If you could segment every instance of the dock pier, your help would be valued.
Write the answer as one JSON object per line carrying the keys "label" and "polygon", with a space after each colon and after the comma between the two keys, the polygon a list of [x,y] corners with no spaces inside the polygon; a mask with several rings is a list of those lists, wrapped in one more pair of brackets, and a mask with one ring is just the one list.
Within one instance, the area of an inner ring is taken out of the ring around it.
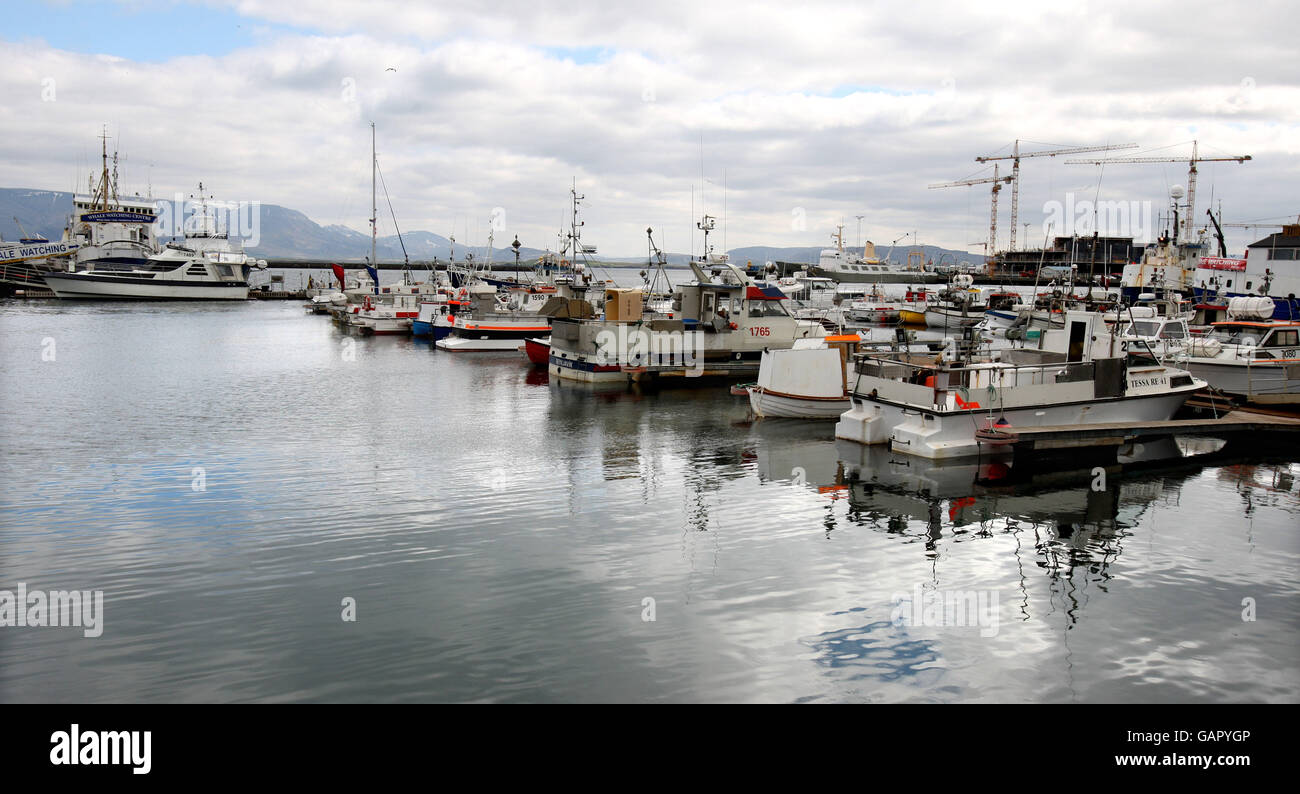
{"label": "dock pier", "polygon": [[1225,449],[1250,443],[1282,441],[1293,443],[1300,439],[1300,417],[1240,408],[1223,416],[1209,419],[1180,419],[1144,422],[1127,422],[1092,425],[1045,426],[1015,430],[1015,439],[1002,448],[1010,447],[1016,460],[1062,458],[1114,461],[1122,449],[1142,442],[1179,436],[1199,436],[1219,438],[1226,442]]}

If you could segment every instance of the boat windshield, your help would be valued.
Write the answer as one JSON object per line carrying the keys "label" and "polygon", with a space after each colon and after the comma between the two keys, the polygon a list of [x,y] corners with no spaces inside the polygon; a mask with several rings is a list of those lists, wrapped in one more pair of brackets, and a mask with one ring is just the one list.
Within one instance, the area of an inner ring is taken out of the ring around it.
{"label": "boat windshield", "polygon": [[1134,321],[1130,327],[1130,335],[1140,337],[1155,337],[1159,331],[1159,323],[1148,321]]}
{"label": "boat windshield", "polygon": [[1217,327],[1211,332],[1210,337],[1226,344],[1252,346],[1258,345],[1266,329],[1239,326],[1235,327],[1227,326],[1225,327]]}
{"label": "boat windshield", "polygon": [[758,300],[748,301],[749,305],[748,316],[753,317],[776,316],[789,316],[789,313],[785,306],[783,301]]}

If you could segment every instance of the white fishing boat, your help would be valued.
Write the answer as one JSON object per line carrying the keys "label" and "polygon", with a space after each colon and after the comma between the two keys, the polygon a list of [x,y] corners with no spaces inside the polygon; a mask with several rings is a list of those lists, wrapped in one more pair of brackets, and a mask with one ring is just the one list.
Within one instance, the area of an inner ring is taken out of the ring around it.
{"label": "white fishing boat", "polygon": [[538,312],[554,294],[554,290],[545,291],[526,288],[512,292],[509,296],[499,294],[497,288],[487,282],[475,282],[468,286],[466,293],[471,310],[448,317],[449,333],[435,342],[438,349],[454,352],[518,351],[528,338],[547,338],[551,332],[549,319]]}
{"label": "white fishing boat", "polygon": [[[548,372],[560,379],[587,382],[613,382],[668,377],[741,376],[757,374],[763,348],[787,348],[800,338],[818,338],[826,335],[821,322],[797,319],[790,311],[788,297],[776,286],[756,283],[722,255],[714,255],[707,240],[715,221],[707,214],[697,226],[704,231],[704,256],[689,263],[695,281],[677,286],[667,312],[646,305],[646,293],[639,289],[605,289],[602,318],[553,317]],[[573,230],[580,230],[575,209]]]}
{"label": "white fishing boat", "polygon": [[412,325],[419,312],[420,303],[426,298],[421,285],[409,284],[400,284],[385,288],[378,294],[367,294],[355,311],[346,315],[348,327],[352,331],[366,335],[400,335],[410,333]]}
{"label": "white fishing boat", "polygon": [[859,323],[872,324],[883,324],[900,322],[901,312],[908,306],[903,300],[891,300],[878,285],[873,285],[870,291],[850,303],[846,313],[849,320]]}
{"label": "white fishing boat", "polygon": [[1128,352],[1108,330],[1101,314],[1071,311],[1066,314],[1064,328],[1042,330],[1036,345],[999,350],[996,356],[976,354],[954,346],[938,357],[901,351],[886,355],[858,354],[850,378],[851,407],[836,425],[836,437],[867,444],[889,444],[894,451],[930,458],[956,458],[980,453],[981,433],[984,441],[1005,441],[1018,428],[1170,419],[1192,393],[1206,385],[1187,371],[1163,364],[1151,356]]}
{"label": "white fishing boat", "polygon": [[1184,354],[1193,339],[1186,318],[1164,316],[1128,317],[1121,313],[1121,321],[1117,323],[1119,339],[1133,349],[1146,349],[1162,360]]}
{"label": "white fishing boat", "polygon": [[1245,259],[1202,257],[1196,264],[1194,293],[1199,300],[1217,302],[1239,297],[1267,297],[1274,302],[1274,313],[1267,319],[1284,320],[1300,320],[1300,253],[1300,223],[1284,224],[1280,233],[1274,233],[1247,246]]}
{"label": "white fishing boat", "polygon": [[1214,323],[1206,335],[1191,339],[1183,364],[1191,372],[1216,389],[1258,404],[1300,404],[1300,321],[1270,319],[1274,310],[1274,302],[1266,297],[1239,297],[1229,300],[1229,320]]}
{"label": "white fishing boat", "polygon": [[980,291],[972,287],[973,277],[968,274],[959,274],[954,276],[949,286],[940,292],[936,299],[927,303],[924,312],[924,321],[927,327],[943,329],[959,329],[976,325],[982,321],[988,308]]}
{"label": "white fishing boat", "polygon": [[254,267],[264,269],[267,262],[249,257],[237,240],[231,240],[209,211],[201,183],[198,210],[187,222],[183,241],[167,243],[160,252],[148,257],[143,265],[126,265],[95,259],[87,270],[45,273],[45,281],[58,297],[68,299],[220,300],[243,300],[248,298],[248,275]]}
{"label": "white fishing boat", "polygon": [[810,419],[836,419],[850,407],[846,387],[846,363],[863,340],[856,333],[813,339],[799,339],[789,349],[765,349],[762,354],[757,382],[747,389],[752,410],[758,417],[776,417]]}

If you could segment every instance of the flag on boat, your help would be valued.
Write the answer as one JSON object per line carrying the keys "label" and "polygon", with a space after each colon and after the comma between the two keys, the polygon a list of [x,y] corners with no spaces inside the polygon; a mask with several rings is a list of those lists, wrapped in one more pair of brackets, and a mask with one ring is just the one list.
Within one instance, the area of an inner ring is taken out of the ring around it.
{"label": "flag on boat", "polygon": [[776,286],[758,286],[751,284],[746,288],[746,299],[751,300],[783,300],[788,297]]}
{"label": "flag on boat", "polygon": [[344,268],[338,264],[332,264],[331,268],[334,275],[339,281],[341,290],[345,290],[346,288]]}
{"label": "flag on boat", "polygon": [[371,277],[374,284],[374,294],[379,295],[379,280],[377,271],[375,267],[366,264],[365,268]]}

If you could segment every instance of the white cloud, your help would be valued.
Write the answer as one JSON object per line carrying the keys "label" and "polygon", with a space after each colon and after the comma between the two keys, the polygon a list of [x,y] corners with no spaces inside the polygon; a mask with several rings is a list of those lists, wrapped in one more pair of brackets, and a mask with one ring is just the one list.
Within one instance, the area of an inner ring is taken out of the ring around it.
{"label": "white cloud", "polygon": [[[0,76],[4,185],[69,190],[96,158],[101,123],[120,136],[127,182],[165,196],[203,182],[222,197],[281,204],[305,211],[317,221],[363,228],[369,202],[369,119],[378,123],[381,164],[402,228],[485,233],[492,207],[506,207],[511,232],[537,248],[554,241],[572,176],[589,199],[587,237],[609,254],[641,254],[647,224],[663,231],[669,249],[684,250],[689,243],[692,187],[700,213],[701,137],[709,210],[720,215],[725,169],[728,244],[817,245],[827,241],[832,220],[866,214],[863,233],[883,243],[914,229],[923,241],[958,248],[987,236],[988,187],[927,190],[926,185],[979,172],[973,157],[1008,147],[1012,139],[1070,144],[1135,141],[1147,149],[1200,139],[1203,152],[1252,153],[1254,163],[1202,165],[1198,215],[1215,195],[1231,219],[1269,217],[1300,211],[1294,187],[1300,166],[1300,86],[1286,33],[1300,14],[1286,3],[1190,9],[1181,4],[1012,4],[973,10],[962,4],[610,3],[588,8],[569,3],[422,4],[239,0],[228,4],[256,24],[285,24],[322,32],[262,37],[249,49],[149,63],[55,50],[34,39],[0,44],[8,68]],[[1044,158],[1024,162],[1020,221],[1041,222],[1043,203],[1066,190],[1098,190],[1098,169]],[[1186,182],[1185,164],[1110,166],[1100,173],[1101,197],[1163,202],[1168,184]],[[795,206],[809,214],[806,232],[790,228]],[[41,101],[42,80],[57,84],[57,101]],[[1008,225],[1009,200],[1000,207],[1002,240]]]}

